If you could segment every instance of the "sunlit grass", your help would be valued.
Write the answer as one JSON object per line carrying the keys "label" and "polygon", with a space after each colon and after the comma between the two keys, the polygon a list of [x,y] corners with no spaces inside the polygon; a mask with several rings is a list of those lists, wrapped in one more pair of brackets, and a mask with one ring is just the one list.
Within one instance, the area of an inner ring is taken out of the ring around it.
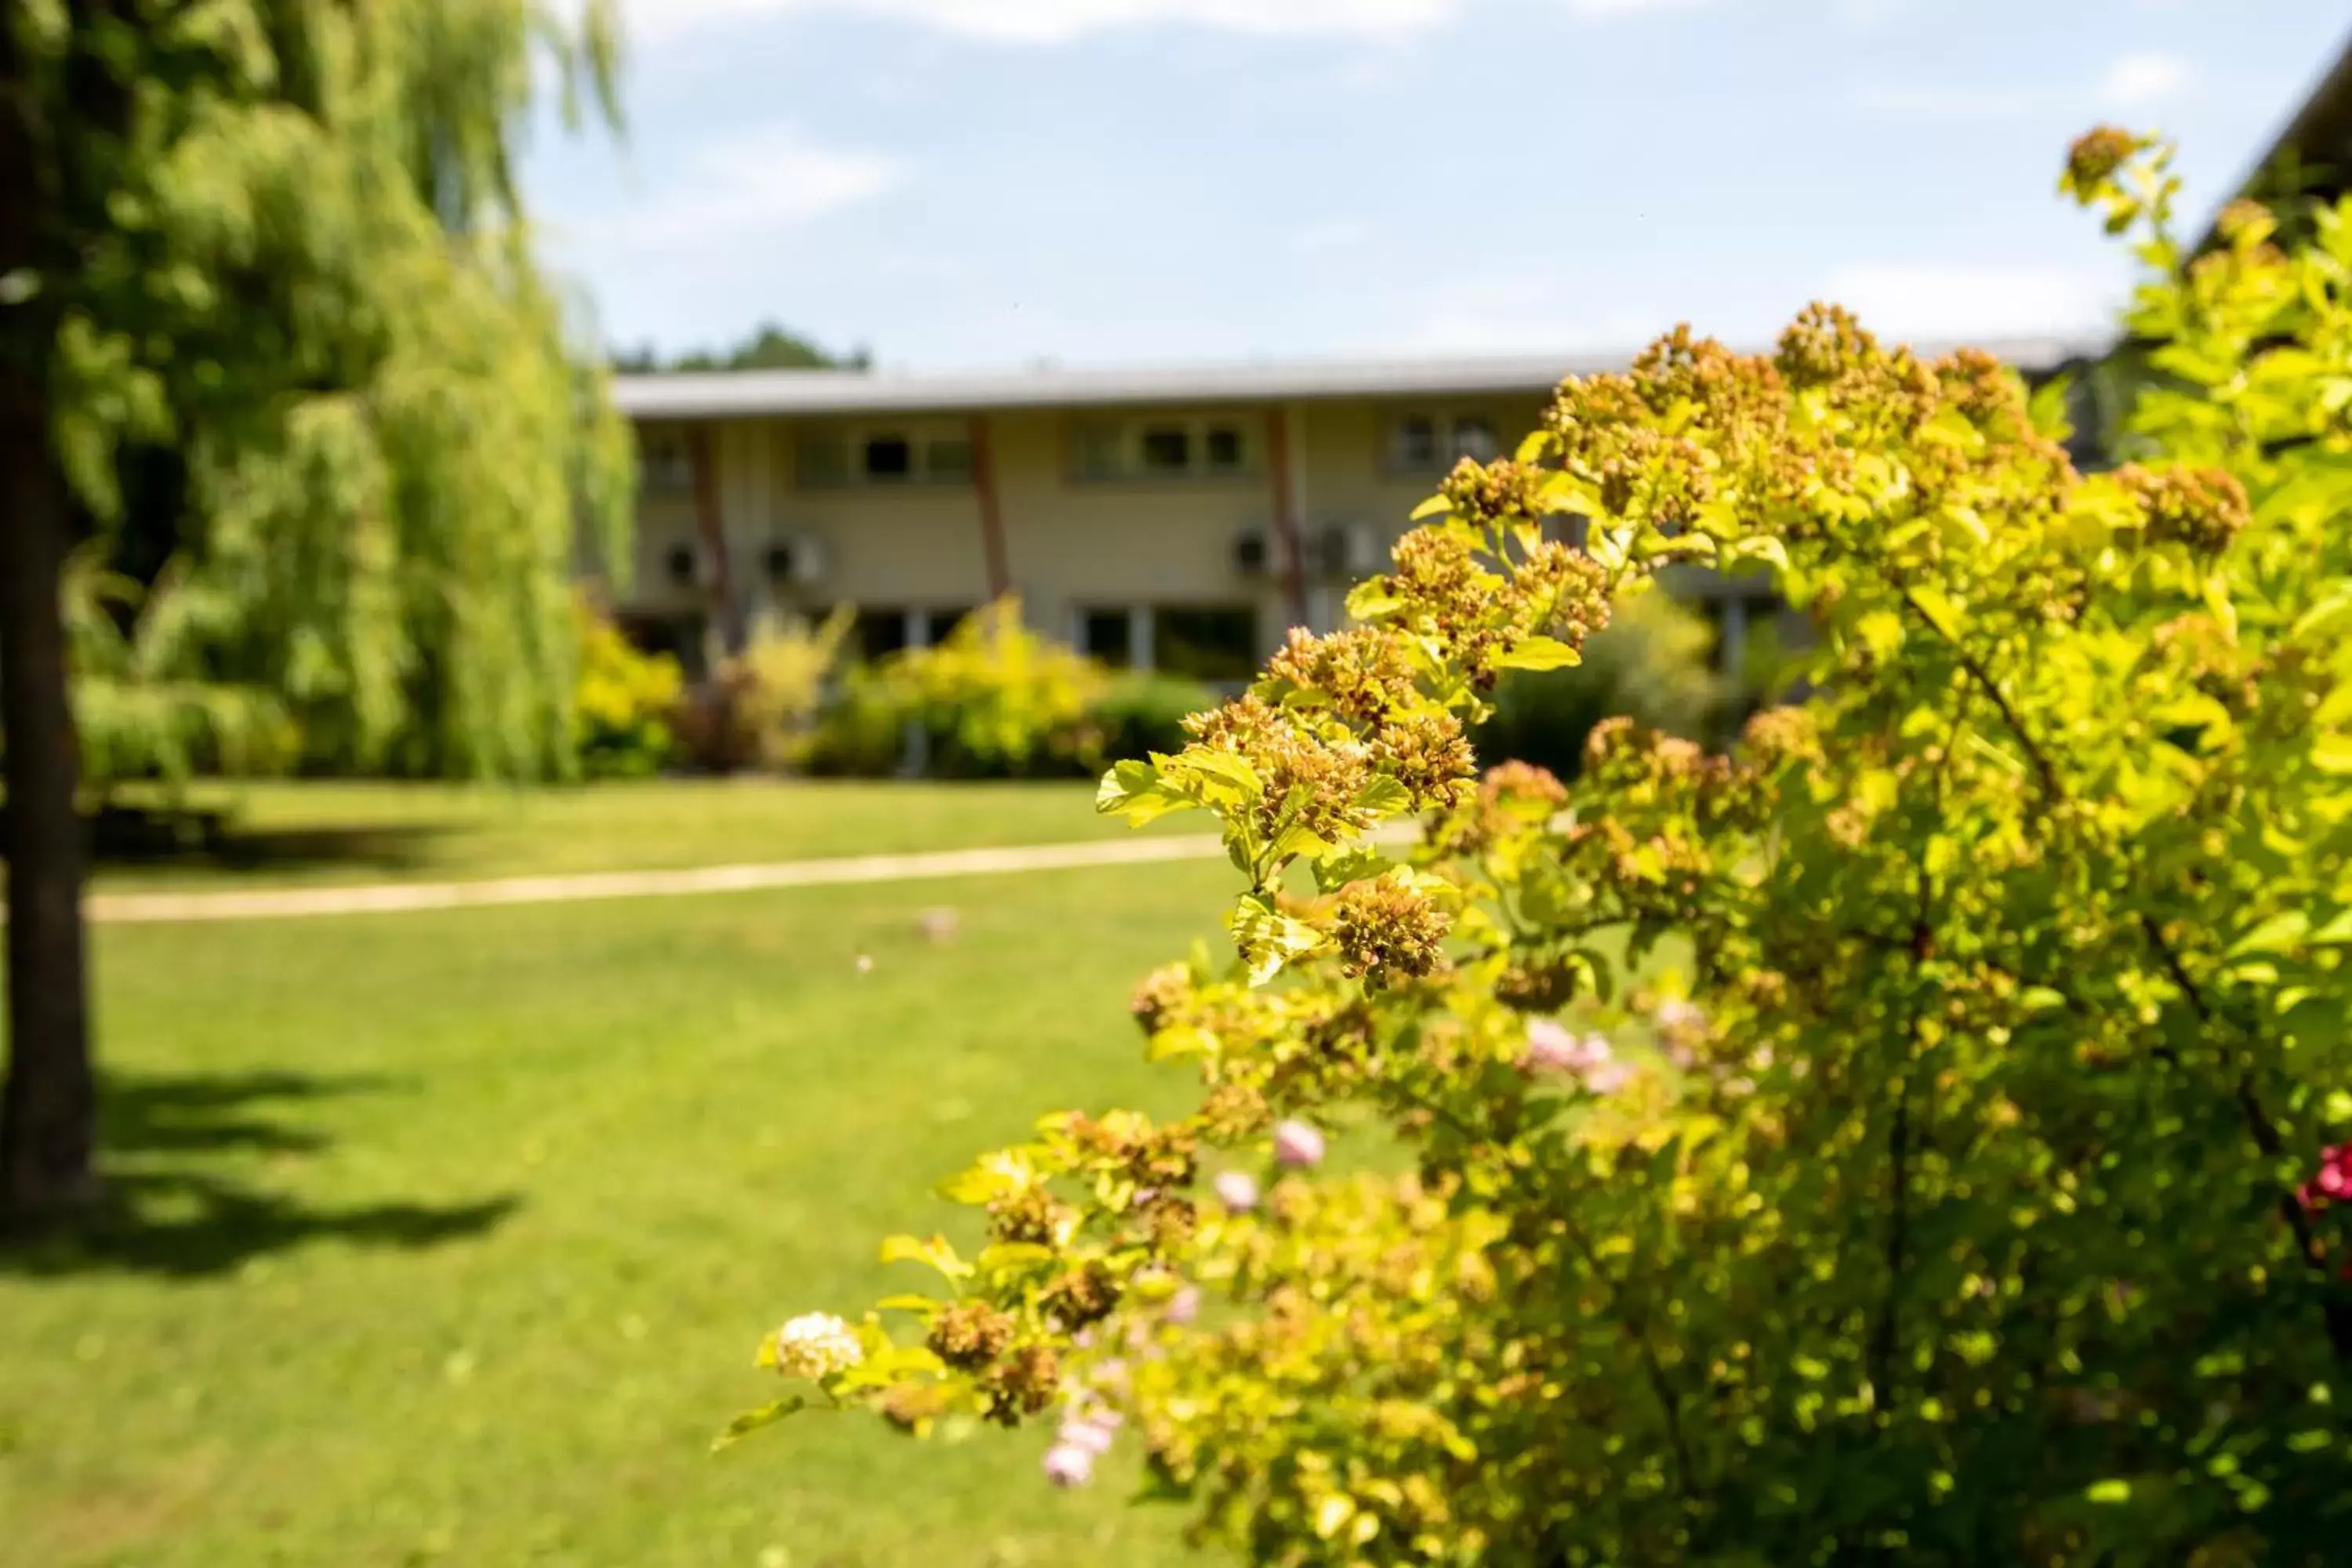
{"label": "sunlit grass", "polygon": [[[1187,1089],[1178,1070],[1147,1068],[1122,1004],[1134,979],[1211,926],[1232,875],[1206,864],[625,904],[573,905],[249,926],[104,929],[95,952],[110,1097],[108,1163],[130,1214],[84,1247],[0,1258],[0,1562],[54,1568],[436,1563],[659,1565],[1149,1564],[1176,1561],[1175,1518],[1123,1508],[1118,1485],[1066,1496],[1045,1486],[1028,1438],[922,1450],[860,1420],[813,1416],[712,1458],[711,1433],[775,1386],[750,1364],[758,1336],[789,1312],[845,1308],[919,1281],[873,1263],[877,1238],[947,1217],[929,1185],[1057,1104],[1169,1103]],[[934,946],[917,932],[919,910],[958,905],[958,938]]]}

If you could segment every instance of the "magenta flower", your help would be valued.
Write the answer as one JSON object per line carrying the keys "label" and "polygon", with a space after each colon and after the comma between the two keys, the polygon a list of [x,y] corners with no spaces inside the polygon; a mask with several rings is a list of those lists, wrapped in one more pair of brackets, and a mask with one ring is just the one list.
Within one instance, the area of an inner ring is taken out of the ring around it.
{"label": "magenta flower", "polygon": [[1064,1441],[1049,1450],[1044,1459],[1044,1470],[1053,1485],[1067,1489],[1083,1486],[1090,1482],[1097,1455],[1086,1448]]}
{"label": "magenta flower", "polygon": [[2307,1208],[2324,1208],[2330,1200],[2352,1199],[2352,1146],[2327,1146],[2321,1151],[2319,1167],[2297,1192],[2297,1199]]}
{"label": "magenta flower", "polygon": [[1325,1156],[1325,1141],[1321,1133],[1311,1125],[1294,1120],[1286,1120],[1276,1128],[1274,1139],[1274,1152],[1277,1163],[1283,1166],[1295,1169],[1311,1168],[1320,1163]]}
{"label": "magenta flower", "polygon": [[1188,1284],[1180,1288],[1168,1302],[1165,1311],[1167,1321],[1179,1326],[1188,1326],[1198,1319],[1202,1304],[1202,1293],[1197,1286]]}
{"label": "magenta flower", "polygon": [[1634,1077],[1633,1069],[1623,1062],[1606,1060],[1596,1065],[1584,1074],[1585,1086],[1595,1095],[1606,1096],[1615,1094]]}
{"label": "magenta flower", "polygon": [[1213,1184],[1214,1193],[1229,1212],[1235,1214],[1247,1213],[1255,1208],[1259,1201],[1259,1185],[1255,1179],[1244,1172],[1228,1171],[1216,1177]]}

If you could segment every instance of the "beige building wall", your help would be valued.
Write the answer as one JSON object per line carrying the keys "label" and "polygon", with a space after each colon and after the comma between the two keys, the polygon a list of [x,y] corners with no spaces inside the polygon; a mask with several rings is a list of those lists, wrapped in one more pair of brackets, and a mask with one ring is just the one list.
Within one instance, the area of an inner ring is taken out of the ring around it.
{"label": "beige building wall", "polygon": [[[1319,630],[1338,626],[1349,577],[1378,568],[1451,463],[1451,438],[1458,421],[1481,420],[1506,454],[1538,422],[1544,400],[1534,397],[1322,400],[1273,406],[1007,411],[973,418],[963,415],[727,419],[705,426],[733,588],[748,619],[772,608],[814,615],[844,602],[871,611],[960,612],[992,596],[977,476],[891,483],[824,483],[798,470],[810,438],[854,441],[881,430],[924,441],[968,437],[982,423],[994,476],[1009,588],[1020,595],[1032,625],[1075,640],[1085,612],[1138,611],[1136,650],[1148,658],[1150,608],[1254,609],[1259,657],[1278,645],[1294,618],[1276,524],[1285,500],[1274,438],[1278,422],[1288,448],[1287,500],[1307,549],[1307,619]],[[681,473],[676,453],[692,448],[683,426],[647,424],[640,433],[647,457],[633,589],[619,600],[625,613],[698,625],[711,605],[690,471]],[[1234,474],[1094,479],[1078,475],[1075,442],[1086,423],[1217,422],[1244,431],[1247,463]],[[1440,450],[1417,464],[1400,457],[1398,429],[1408,417],[1425,421],[1440,434]],[[1268,543],[1265,569],[1248,573],[1236,563],[1236,540],[1253,531]],[[1355,534],[1354,561],[1329,560],[1320,544],[1334,530]],[[775,547],[789,550],[803,581],[771,572]],[[1676,584],[1702,598],[1721,590],[1706,580]]]}

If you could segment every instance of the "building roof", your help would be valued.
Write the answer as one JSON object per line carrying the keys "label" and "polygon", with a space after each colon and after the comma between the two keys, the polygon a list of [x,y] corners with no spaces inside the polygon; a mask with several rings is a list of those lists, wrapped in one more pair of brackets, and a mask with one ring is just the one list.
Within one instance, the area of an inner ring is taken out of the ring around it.
{"label": "building roof", "polygon": [[2309,172],[2319,176],[2312,188],[2316,195],[2339,195],[2352,188],[2352,38],[2347,40],[2291,117],[2256,161],[2239,188],[2250,195],[2283,156],[2290,153]]}
{"label": "building roof", "polygon": [[[1542,395],[1566,376],[1624,369],[1628,354],[1549,354],[1481,358],[1301,362],[1088,369],[1045,367],[1006,373],[929,374],[895,371],[794,370],[626,375],[616,378],[615,399],[622,413],[639,419],[688,419],[877,413],[944,413],[1016,409],[1238,404],[1421,396]],[[2045,373],[2105,353],[2107,342],[2051,338],[1982,344],[2028,374]]]}

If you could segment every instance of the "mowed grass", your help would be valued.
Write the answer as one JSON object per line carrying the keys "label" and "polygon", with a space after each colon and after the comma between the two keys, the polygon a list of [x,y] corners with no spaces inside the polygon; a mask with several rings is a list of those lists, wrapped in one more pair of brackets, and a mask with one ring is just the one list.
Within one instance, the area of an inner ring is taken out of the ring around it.
{"label": "mowed grass", "polygon": [[[1121,1482],[1063,1495],[1038,1474],[1044,1433],[919,1447],[860,1418],[812,1415],[714,1458],[708,1440],[730,1415],[778,1391],[751,1363],[759,1335],[785,1316],[926,1286],[919,1270],[875,1264],[877,1238],[951,1220],[929,1185],[1059,1105],[1181,1104],[1182,1078],[1145,1065],[1122,1005],[1135,978],[1212,930],[1233,874],[1213,862],[696,899],[252,924],[100,929],[94,957],[107,1084],[107,1163],[126,1213],[83,1243],[0,1255],[0,1563],[46,1568],[441,1563],[780,1568],[1177,1563],[1176,1518],[1126,1506]],[[646,854],[684,858],[698,834],[735,858],[904,847],[922,832],[842,803],[821,831],[794,836],[793,813],[721,785],[685,800],[665,786],[643,816],[682,821]],[[1012,842],[1084,817],[1082,792],[997,793],[982,841]],[[505,867],[512,834],[545,835],[494,825],[448,871]],[[920,910],[958,907],[956,940],[934,946],[917,933]],[[732,810],[761,830],[740,844],[708,818]],[[565,810],[619,813],[627,792],[596,792]],[[934,825],[968,808],[941,797]]]}
{"label": "mowed grass", "polygon": [[[214,847],[100,858],[92,881],[99,890],[481,879],[686,867],[1105,839],[1129,831],[1092,812],[1093,785],[1082,780],[1023,783],[846,782],[747,779],[647,781],[550,789],[313,782],[202,785],[190,793],[189,807],[226,814],[226,838]],[[1204,816],[1171,818],[1164,831],[1214,831]]]}

